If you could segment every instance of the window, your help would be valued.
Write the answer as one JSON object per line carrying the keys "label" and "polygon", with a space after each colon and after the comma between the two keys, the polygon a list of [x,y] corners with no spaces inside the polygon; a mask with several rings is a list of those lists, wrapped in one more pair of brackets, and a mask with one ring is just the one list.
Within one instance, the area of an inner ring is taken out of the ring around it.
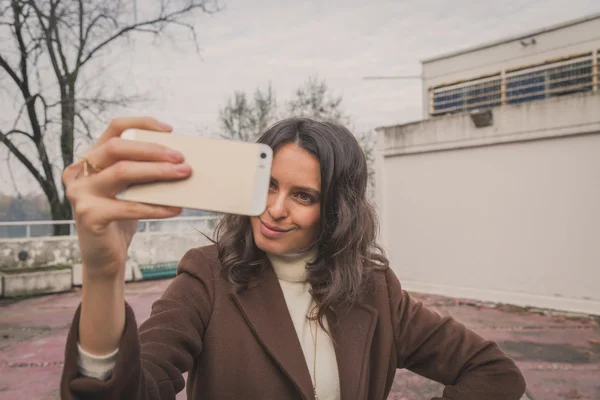
{"label": "window", "polygon": [[507,87],[506,102],[509,104],[521,103],[545,98],[546,84],[546,75],[542,72],[530,72],[508,77],[507,78]]}
{"label": "window", "polygon": [[489,81],[468,86],[466,89],[467,95],[467,110],[471,110],[481,108],[487,108],[500,105],[501,103],[501,79],[497,78]]}
{"label": "window", "polygon": [[591,53],[581,56],[507,72],[503,80],[501,72],[493,76],[437,87],[431,90],[432,94],[431,115],[439,115],[456,112],[462,112],[499,106],[503,104],[516,104],[579,92],[590,91],[598,84],[598,66],[593,61]]}
{"label": "window", "polygon": [[549,89],[550,91],[550,95],[559,95],[571,93],[579,91],[588,91],[592,90],[592,60],[590,59],[560,67],[554,68],[548,71],[550,83]]}
{"label": "window", "polygon": [[443,87],[434,89],[433,96],[433,108],[434,114],[443,114],[453,112],[467,111],[476,109],[487,108],[500,105],[501,101],[501,80],[498,74],[495,76]]}
{"label": "window", "polygon": [[588,56],[577,58],[513,72],[507,74],[507,94],[506,99],[508,104],[519,103],[583,91],[591,91],[593,87],[592,64],[592,58]]}

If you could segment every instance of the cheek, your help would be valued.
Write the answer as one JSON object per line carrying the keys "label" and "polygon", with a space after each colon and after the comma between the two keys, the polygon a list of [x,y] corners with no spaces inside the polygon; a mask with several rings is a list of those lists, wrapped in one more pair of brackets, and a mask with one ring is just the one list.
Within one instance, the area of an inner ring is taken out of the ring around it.
{"label": "cheek", "polygon": [[311,228],[317,229],[319,225],[320,217],[320,207],[313,207],[311,208],[305,208],[298,211],[295,216],[295,220],[296,224],[305,229],[313,229]]}
{"label": "cheek", "polygon": [[250,217],[250,221],[252,229],[255,231],[260,228],[260,222],[259,217]]}

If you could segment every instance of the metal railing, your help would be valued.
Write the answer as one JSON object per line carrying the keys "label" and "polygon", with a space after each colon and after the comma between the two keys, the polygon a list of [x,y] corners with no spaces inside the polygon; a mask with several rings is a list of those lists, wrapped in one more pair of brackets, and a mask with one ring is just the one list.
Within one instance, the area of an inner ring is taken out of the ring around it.
{"label": "metal railing", "polygon": [[437,87],[430,89],[431,115],[437,115],[500,106],[506,104],[515,104],[568,94],[577,92],[596,91],[600,90],[599,79],[600,73],[598,51],[578,56],[566,60],[543,64],[512,71],[502,71],[494,75],[473,80]]}
{"label": "metal railing", "polygon": [[15,238],[24,238],[37,237],[52,236],[54,226],[59,225],[69,225],[69,234],[72,235],[76,234],[74,228],[75,222],[71,220],[49,220],[47,221],[20,221],[0,222],[0,239]]}
{"label": "metal railing", "polygon": [[[155,219],[141,220],[138,228],[138,232],[149,233],[169,233],[196,232],[200,231],[206,233],[212,229],[218,220],[218,216],[200,216],[178,217],[167,219]],[[53,236],[54,225],[69,225],[69,236],[76,236],[76,230],[75,221],[71,220],[50,220],[46,221],[22,221],[0,222],[0,239],[39,238]]]}

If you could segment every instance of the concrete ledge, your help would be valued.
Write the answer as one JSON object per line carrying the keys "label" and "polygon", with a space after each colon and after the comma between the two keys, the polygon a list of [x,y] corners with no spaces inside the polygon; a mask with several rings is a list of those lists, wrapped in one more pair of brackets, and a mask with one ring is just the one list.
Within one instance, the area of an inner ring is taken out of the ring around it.
{"label": "concrete ledge", "polygon": [[495,290],[484,288],[480,288],[464,287],[401,279],[403,289],[409,291],[446,296],[454,298],[471,299],[495,303],[502,303],[525,307],[533,307],[551,310],[556,310],[566,312],[580,313],[594,315],[600,315],[600,300],[596,299],[579,299],[556,296],[554,297],[537,294],[523,293],[519,293],[502,290]]}
{"label": "concrete ledge", "polygon": [[57,293],[71,290],[72,286],[72,268],[68,268],[56,269],[50,267],[42,269],[35,269],[19,271],[5,271],[1,274],[2,284],[2,297],[13,297],[42,294]]}
{"label": "concrete ledge", "polygon": [[[126,262],[125,278],[125,282],[138,281],[143,280],[143,277],[137,262],[131,260]],[[72,285],[77,287],[82,286],[82,265],[81,263],[73,265]]]}
{"label": "concrete ledge", "polygon": [[376,129],[380,136],[380,148],[384,157],[485,146],[496,144],[544,139],[586,134],[594,134],[600,132],[600,93],[587,93],[575,94],[519,104],[501,106],[490,109],[493,115],[493,126],[476,128],[468,112],[436,117],[402,125],[382,127]]}
{"label": "concrete ledge", "polygon": [[[42,265],[52,265],[61,264],[72,265],[81,263],[80,250],[76,236],[63,236],[59,237],[45,237],[0,239],[0,267],[32,267]],[[181,259],[189,249],[207,245],[211,243],[201,234],[196,231],[192,232],[163,232],[149,233],[141,232],[135,235],[128,253],[129,259],[141,265],[163,263]],[[27,250],[29,258],[25,261],[19,261],[18,255],[21,250]]]}

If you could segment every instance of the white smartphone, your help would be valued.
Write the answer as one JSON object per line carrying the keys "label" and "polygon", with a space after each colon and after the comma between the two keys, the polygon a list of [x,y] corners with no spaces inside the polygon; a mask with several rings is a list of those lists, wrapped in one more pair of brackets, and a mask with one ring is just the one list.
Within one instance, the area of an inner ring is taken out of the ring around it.
{"label": "white smartphone", "polygon": [[156,143],[181,152],[192,170],[191,176],[184,180],[138,184],[129,187],[117,195],[117,199],[153,204],[195,209],[223,213],[253,216],[260,215],[266,207],[273,154],[272,150],[268,145],[221,139],[215,139],[135,129],[129,129],[122,133],[121,138],[131,140]]}

